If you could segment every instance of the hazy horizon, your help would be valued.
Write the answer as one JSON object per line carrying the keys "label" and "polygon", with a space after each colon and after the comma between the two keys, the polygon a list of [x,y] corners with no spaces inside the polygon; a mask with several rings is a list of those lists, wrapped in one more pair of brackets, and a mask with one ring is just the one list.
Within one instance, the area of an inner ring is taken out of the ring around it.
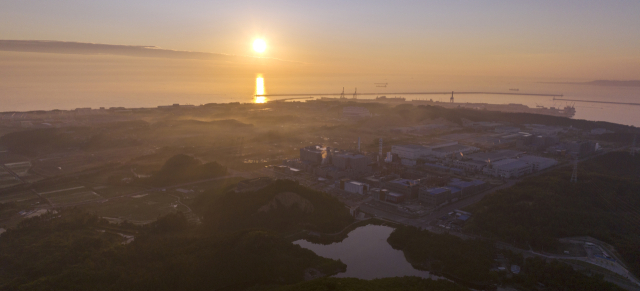
{"label": "hazy horizon", "polygon": [[[596,98],[629,102],[639,96],[635,89],[609,88],[596,94],[578,87],[544,85],[540,82],[586,82],[596,80],[640,80],[640,20],[636,16],[640,3],[632,1],[617,1],[605,3],[577,1],[518,3],[501,1],[444,3],[407,1],[395,4],[381,1],[320,3],[238,1],[230,3],[213,3],[192,0],[187,2],[113,1],[106,3],[88,3],[81,1],[46,2],[8,2],[0,4],[0,95],[3,101],[2,111],[64,109],[105,106],[146,107],[176,103],[251,102],[256,90],[256,77],[263,77],[266,93],[338,93],[344,88],[350,95],[357,87],[360,92],[506,90],[513,87],[532,93],[565,94],[573,98]],[[516,97],[508,98],[484,96],[467,101],[553,105],[547,100]],[[576,117],[621,122],[617,114],[585,116],[579,112]],[[262,53],[251,48],[254,39],[263,39],[267,47]],[[390,83],[385,91],[373,85],[377,82]]]}

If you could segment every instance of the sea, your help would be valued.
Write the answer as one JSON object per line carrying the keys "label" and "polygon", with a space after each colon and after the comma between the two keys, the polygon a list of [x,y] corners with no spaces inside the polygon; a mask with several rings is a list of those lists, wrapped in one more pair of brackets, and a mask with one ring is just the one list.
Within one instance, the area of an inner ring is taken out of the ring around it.
{"label": "sea", "polygon": [[206,80],[199,79],[193,82],[171,84],[171,80],[157,84],[150,89],[148,83],[143,86],[121,85],[117,83],[91,86],[68,83],[57,85],[25,84],[13,85],[4,83],[0,90],[0,111],[19,111],[111,107],[121,107],[134,108],[176,104],[190,104],[197,105],[210,103],[247,102],[260,102],[291,97],[278,97],[256,98],[255,93],[273,94],[339,94],[344,90],[346,98],[353,98],[354,93],[376,93],[372,96],[355,96],[359,99],[373,98],[377,95],[391,97],[403,97],[408,100],[417,99],[431,99],[435,101],[448,102],[452,94],[432,95],[406,95],[393,93],[412,92],[454,92],[455,102],[506,104],[511,103],[522,104],[532,107],[540,106],[555,107],[576,106],[576,115],[572,118],[599,121],[604,121],[628,125],[640,126],[640,105],[629,105],[575,101],[556,100],[548,96],[498,95],[456,95],[455,91],[552,94],[562,94],[558,98],[589,101],[599,101],[640,104],[640,87],[626,87],[604,86],[570,83],[554,83],[543,80],[501,80],[497,78],[476,78],[456,79],[403,76],[346,76],[342,75],[330,76],[271,76],[267,74],[248,74],[240,76],[217,77]]}

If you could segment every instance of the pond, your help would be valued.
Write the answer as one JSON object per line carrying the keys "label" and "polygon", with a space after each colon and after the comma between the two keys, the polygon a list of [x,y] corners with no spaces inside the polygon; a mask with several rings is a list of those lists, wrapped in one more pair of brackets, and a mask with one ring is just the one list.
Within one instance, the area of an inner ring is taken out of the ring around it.
{"label": "pond", "polygon": [[305,240],[298,240],[293,243],[302,247],[313,251],[320,256],[333,259],[339,259],[348,266],[346,272],[337,274],[333,277],[348,277],[364,279],[371,279],[388,277],[415,276],[426,278],[438,279],[441,278],[430,274],[426,271],[414,269],[410,263],[405,259],[403,252],[399,250],[395,250],[387,243],[387,239],[394,229],[393,227],[374,225],[367,225],[356,229],[350,232],[347,237],[342,242],[325,245],[311,243]]}

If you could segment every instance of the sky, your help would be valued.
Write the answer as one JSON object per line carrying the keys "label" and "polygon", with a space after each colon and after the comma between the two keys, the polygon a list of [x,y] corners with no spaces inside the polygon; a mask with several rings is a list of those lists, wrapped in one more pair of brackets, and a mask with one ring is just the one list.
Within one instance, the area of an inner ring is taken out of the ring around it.
{"label": "sky", "polygon": [[194,0],[172,1],[161,0],[147,1],[94,1],[52,0],[12,1],[0,2],[0,38],[7,40],[52,40],[107,44],[155,46],[167,49],[252,56],[251,43],[257,37],[265,38],[269,46],[264,56],[345,69],[349,71],[391,69],[395,72],[459,74],[477,74],[535,76],[545,74],[560,78],[639,78],[640,50],[640,1],[350,1],[202,1]]}
{"label": "sky", "polygon": [[[191,93],[213,93],[203,84],[221,76],[249,76],[254,79],[257,73],[272,77],[378,76],[378,81],[393,76],[417,76],[436,79],[475,78],[587,81],[597,79],[640,80],[640,1],[591,1],[587,0],[531,1],[481,1],[477,0],[443,1],[277,1],[131,0],[90,1],[68,0],[0,0],[0,75],[11,78],[0,82],[0,87],[16,92],[33,85],[41,86],[51,80],[65,81],[68,88],[93,87],[85,83],[102,77],[105,88],[117,83],[127,87],[136,87],[129,79],[146,79],[144,86],[167,81],[180,70],[180,83],[171,89],[177,92],[199,79],[202,89],[189,89]],[[262,55],[254,52],[251,44],[257,37],[267,41],[267,49]],[[15,40],[55,41],[64,43],[30,42],[26,48]],[[52,76],[57,69],[62,73]],[[143,57],[157,60],[152,62]]]}

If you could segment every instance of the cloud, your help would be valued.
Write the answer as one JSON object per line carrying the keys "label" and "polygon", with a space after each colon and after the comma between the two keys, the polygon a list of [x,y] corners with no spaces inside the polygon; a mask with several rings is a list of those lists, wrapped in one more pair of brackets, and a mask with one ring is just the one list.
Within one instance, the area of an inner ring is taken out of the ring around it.
{"label": "cloud", "polygon": [[137,57],[167,58],[174,59],[218,60],[223,61],[231,61],[245,59],[268,59],[285,62],[298,63],[298,62],[272,58],[256,58],[248,56],[241,56],[218,53],[183,51],[164,49],[153,46],[142,46],[120,45],[102,44],[75,42],[35,40],[0,40],[0,51],[28,52],[66,54],[93,55],[113,55]]}

